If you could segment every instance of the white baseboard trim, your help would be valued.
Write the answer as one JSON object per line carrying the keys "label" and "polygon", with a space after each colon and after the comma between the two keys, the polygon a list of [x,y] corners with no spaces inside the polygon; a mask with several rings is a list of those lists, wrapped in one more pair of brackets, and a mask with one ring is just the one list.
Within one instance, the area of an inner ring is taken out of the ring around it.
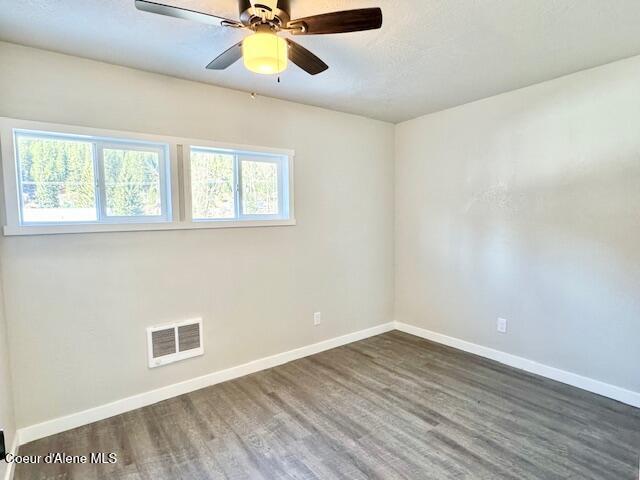
{"label": "white baseboard trim", "polygon": [[[12,480],[14,475],[15,463],[7,463],[7,468],[4,476],[4,480]],[[14,438],[11,448],[6,452],[9,454],[16,454],[18,449],[19,443],[19,435],[16,431]]]}
{"label": "white baseboard trim", "polygon": [[88,424],[190,392],[270,368],[295,360],[393,330],[395,326],[394,321],[374,327],[341,336],[271,356],[252,361],[235,367],[215,372],[199,377],[119,400],[86,410],[19,429],[17,437],[21,445],[42,438]]}
{"label": "white baseboard trim", "polygon": [[[14,439],[13,452],[21,445],[58,433],[72,429],[200,389],[273,367],[331,349],[390,331],[394,329],[493,360],[532,373],[539,375],[640,408],[640,393],[631,391],[586,377],[532,361],[525,358],[400,322],[392,322],[377,326],[246,363],[241,365],[129,397],[86,410],[19,429]],[[4,480],[11,480],[14,468],[10,467]]]}
{"label": "white baseboard trim", "polygon": [[554,380],[594,393],[613,399],[632,406],[640,408],[640,393],[632,391],[573,373],[539,363],[528,359],[452,337],[425,329],[400,322],[394,322],[397,330],[480,356],[496,361],[500,363]]}

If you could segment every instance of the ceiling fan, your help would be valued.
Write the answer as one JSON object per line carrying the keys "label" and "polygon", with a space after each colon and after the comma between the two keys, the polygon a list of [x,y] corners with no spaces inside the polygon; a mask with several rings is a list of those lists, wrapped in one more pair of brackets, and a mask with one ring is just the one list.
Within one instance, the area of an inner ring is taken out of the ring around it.
{"label": "ceiling fan", "polygon": [[382,28],[382,12],[380,8],[368,8],[334,12],[290,20],[290,0],[238,0],[240,14],[239,21],[227,19],[219,16],[146,0],[135,0],[136,9],[144,11],[213,25],[251,30],[252,34],[225,51],[208,64],[206,68],[212,70],[223,70],[243,58],[245,67],[250,71],[261,74],[276,74],[286,70],[289,60],[311,75],[318,74],[330,68],[322,60],[299,44],[289,39],[284,39],[276,34],[284,30],[292,35],[312,35],[354,32]]}

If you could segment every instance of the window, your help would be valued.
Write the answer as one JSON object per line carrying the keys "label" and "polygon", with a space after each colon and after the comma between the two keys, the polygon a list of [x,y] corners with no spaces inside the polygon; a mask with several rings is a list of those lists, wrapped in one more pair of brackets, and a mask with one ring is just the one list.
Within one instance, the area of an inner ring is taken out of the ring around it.
{"label": "window", "polygon": [[16,151],[18,160],[22,223],[59,223],[79,221],[97,221],[94,157],[93,144],[89,142],[24,133],[16,133]]}
{"label": "window", "polygon": [[276,226],[295,225],[292,180],[294,152],[290,150],[225,144],[208,141],[33,122],[0,117],[0,148],[3,172],[6,219],[5,235],[51,234],[120,231]]}
{"label": "window", "polygon": [[193,146],[190,150],[191,192],[192,220],[197,221],[253,220],[288,219],[288,189],[285,180],[288,176],[288,166],[287,157],[282,155],[262,154]]}
{"label": "window", "polygon": [[192,149],[190,154],[191,170],[192,218],[196,220],[211,219],[228,219],[236,217],[235,187],[237,178],[234,174],[235,156],[232,154],[202,149]]}
{"label": "window", "polygon": [[35,225],[87,223],[169,222],[166,159],[167,145],[113,140],[91,137],[55,134],[38,131],[15,130],[14,137],[18,176],[20,225]]}

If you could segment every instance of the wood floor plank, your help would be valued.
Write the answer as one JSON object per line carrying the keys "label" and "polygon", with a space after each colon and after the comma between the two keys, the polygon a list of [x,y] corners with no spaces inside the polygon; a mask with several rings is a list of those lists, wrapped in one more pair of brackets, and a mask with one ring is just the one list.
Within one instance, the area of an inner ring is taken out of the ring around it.
{"label": "wood floor plank", "polygon": [[640,450],[640,409],[400,332],[394,331],[211,387],[21,446],[20,454],[43,455],[54,451],[77,455],[93,452],[117,452],[117,464],[61,465],[17,465],[15,480],[212,480],[279,480],[462,479],[485,480],[628,480],[637,479]]}

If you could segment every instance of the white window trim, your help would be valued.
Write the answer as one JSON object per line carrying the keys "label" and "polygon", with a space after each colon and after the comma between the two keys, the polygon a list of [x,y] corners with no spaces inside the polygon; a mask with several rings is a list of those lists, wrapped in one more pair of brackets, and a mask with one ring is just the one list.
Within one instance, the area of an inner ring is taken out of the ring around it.
{"label": "white window trim", "polygon": [[[0,117],[0,152],[2,160],[6,222],[3,230],[5,236],[114,232],[231,228],[290,226],[296,225],[294,206],[294,163],[295,151],[286,149],[217,142],[207,140],[129,132],[24,120]],[[168,156],[166,160],[169,165],[170,205],[167,205],[168,221],[149,221],[133,223],[129,220],[125,223],[87,223],[44,225],[24,225],[20,223],[19,208],[18,176],[14,145],[13,129],[22,130],[31,130],[62,134],[109,138],[126,141],[159,143],[168,145]],[[287,157],[288,189],[286,201],[288,205],[288,217],[275,219],[219,220],[192,220],[189,161],[189,146],[258,154],[280,155]]]}
{"label": "white window trim", "polygon": [[[172,210],[168,200],[171,191],[168,176],[169,151],[164,143],[147,142],[108,138],[95,136],[72,134],[47,131],[46,132],[14,128],[12,130],[11,141],[15,140],[13,133],[20,135],[34,135],[38,138],[77,141],[83,141],[93,144],[94,148],[92,148],[95,189],[94,190],[95,198],[96,220],[65,222],[29,222],[19,219],[19,226],[30,227],[80,225],[159,223],[171,222]],[[104,181],[104,149],[125,148],[129,150],[156,151],[159,155],[159,181],[163,188],[161,196],[161,214],[153,216],[137,216],[133,217],[121,216],[111,216],[107,214],[107,201]],[[12,148],[15,168],[16,192],[18,204],[18,219],[23,213],[24,205],[21,193],[23,185],[17,162],[17,150],[14,143]]]}
{"label": "white window trim", "polygon": [[[184,162],[185,178],[191,179],[190,163],[191,150],[212,151],[233,155],[233,169],[234,175],[233,184],[235,215],[234,219],[192,218],[192,199],[191,184],[188,180],[185,185],[185,201],[188,220],[195,223],[208,222],[227,222],[274,221],[287,220],[290,216],[289,209],[291,205],[289,191],[293,188],[290,181],[288,190],[282,188],[287,178],[291,180],[291,175],[289,175],[290,162],[274,160],[273,156],[263,155],[267,152],[249,151],[244,151],[240,149],[223,149],[216,147],[191,144],[185,147],[185,158],[190,160]],[[278,189],[279,195],[278,202],[280,214],[274,215],[250,215],[242,213],[242,206],[243,200],[242,193],[243,187],[241,162],[245,160],[277,164],[278,171]],[[279,156],[286,160],[286,156]]]}
{"label": "white window trim", "polygon": [[[172,199],[170,180],[170,157],[169,148],[166,148],[162,145],[140,144],[138,149],[146,151],[155,150],[160,153],[159,176],[159,180],[160,184],[165,186],[165,190],[167,194],[161,196],[161,210],[162,214],[157,216],[139,216],[135,217],[115,216],[109,216],[107,213],[107,207],[106,188],[101,188],[96,192],[98,196],[98,217],[100,220],[100,224],[121,224],[128,223],[132,224],[145,223],[167,223],[172,221],[173,215],[172,203],[167,201]],[[105,170],[104,149],[117,149],[125,145],[128,150],[136,149],[136,144],[123,143],[121,141],[100,140],[96,142],[98,144],[97,159],[97,175],[100,183],[104,183],[103,177]]]}

